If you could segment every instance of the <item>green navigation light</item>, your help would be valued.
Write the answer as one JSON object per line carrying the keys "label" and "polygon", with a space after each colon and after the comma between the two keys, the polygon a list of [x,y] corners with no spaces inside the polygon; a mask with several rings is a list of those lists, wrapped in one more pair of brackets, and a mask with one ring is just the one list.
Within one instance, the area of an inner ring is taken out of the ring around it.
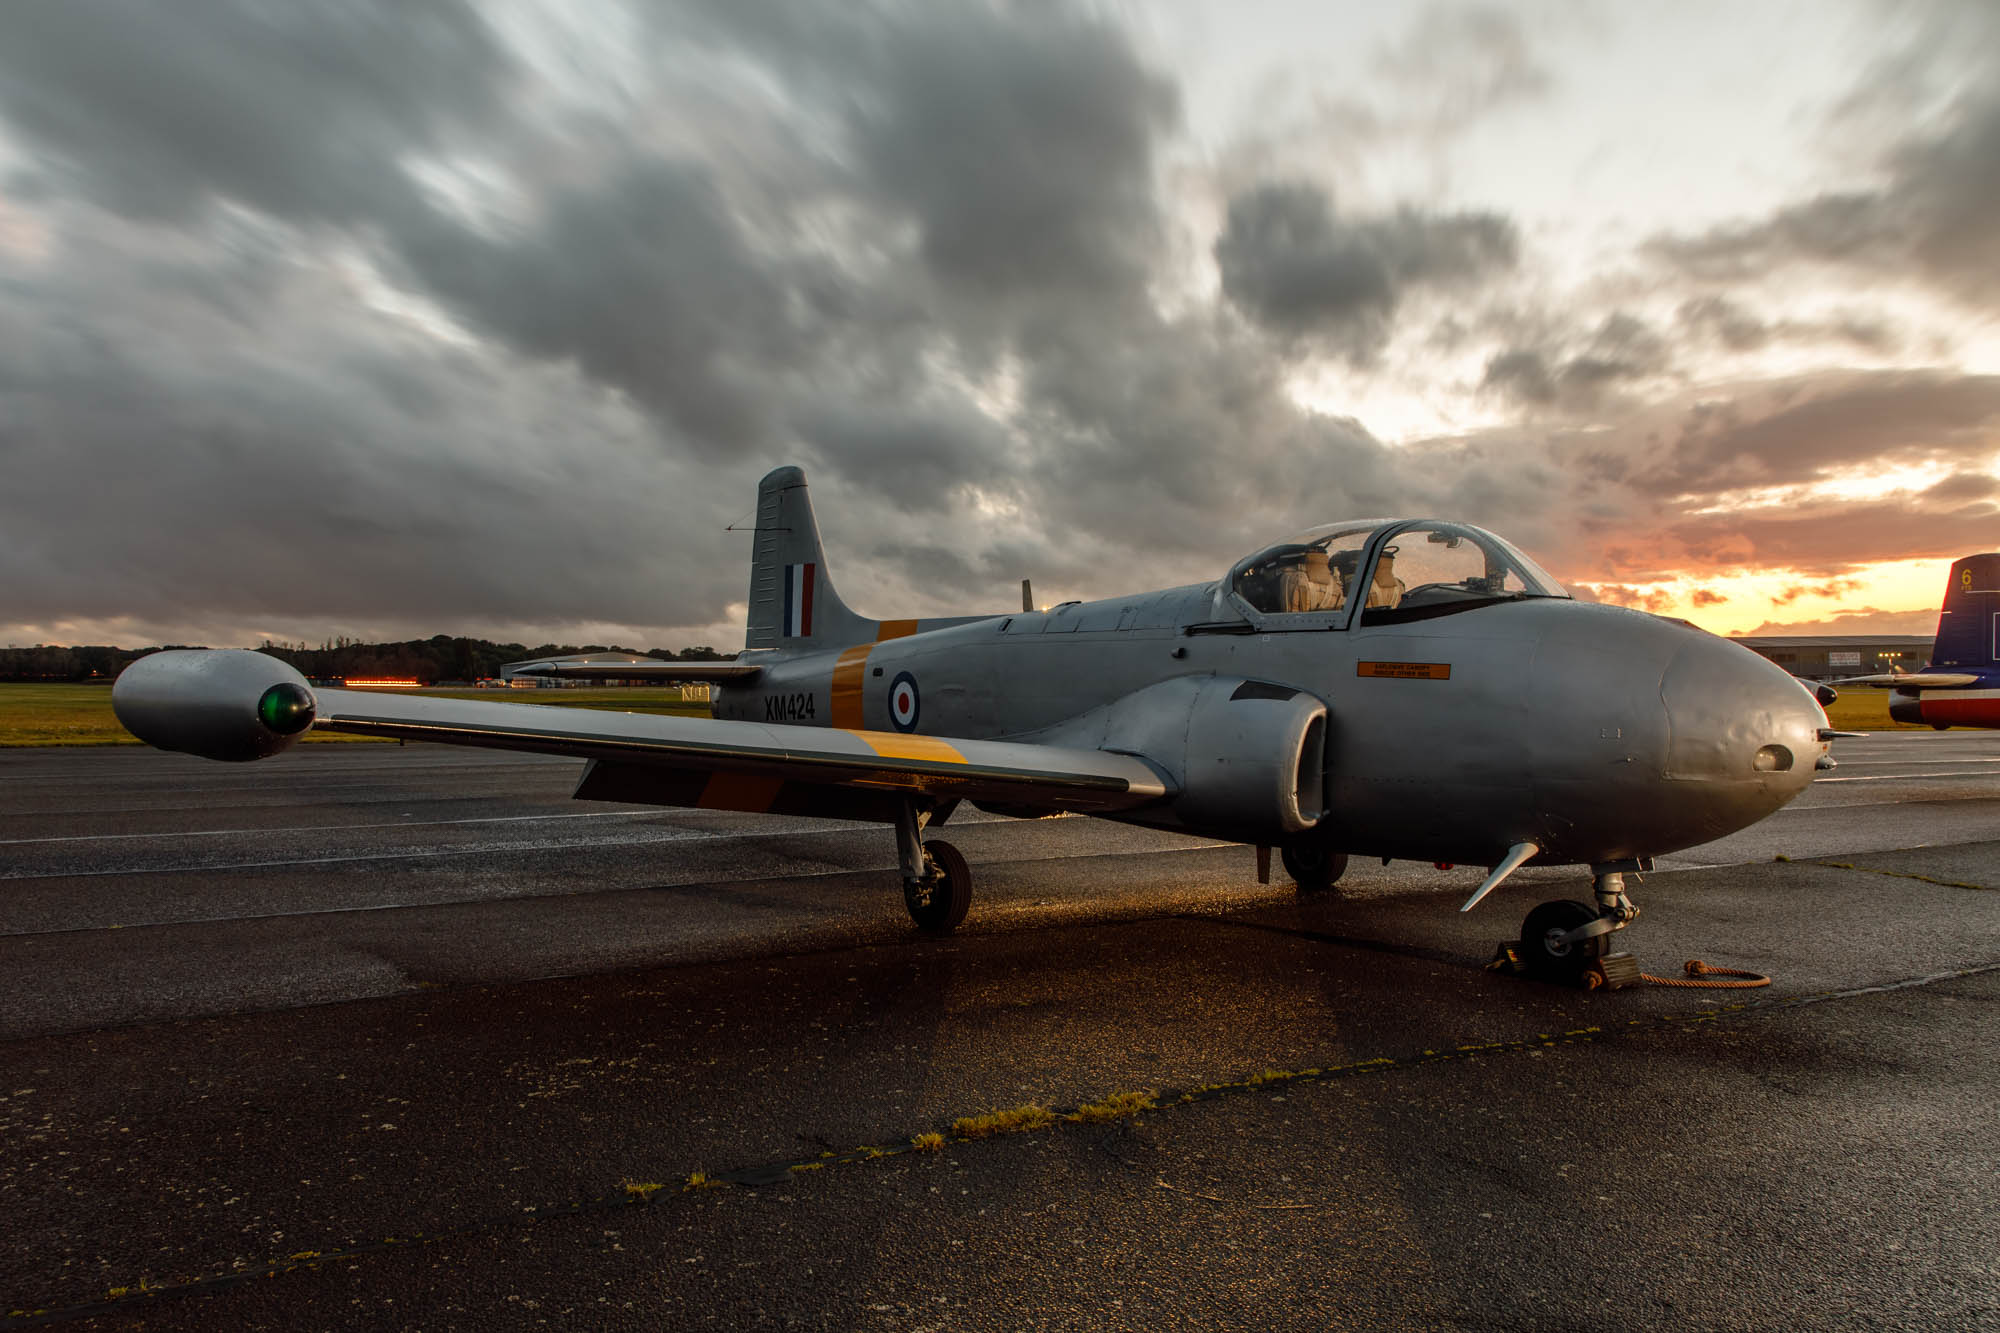
{"label": "green navigation light", "polygon": [[293,735],[309,727],[314,720],[316,708],[312,694],[302,686],[291,683],[280,683],[267,689],[257,703],[257,717],[266,728],[279,735]]}

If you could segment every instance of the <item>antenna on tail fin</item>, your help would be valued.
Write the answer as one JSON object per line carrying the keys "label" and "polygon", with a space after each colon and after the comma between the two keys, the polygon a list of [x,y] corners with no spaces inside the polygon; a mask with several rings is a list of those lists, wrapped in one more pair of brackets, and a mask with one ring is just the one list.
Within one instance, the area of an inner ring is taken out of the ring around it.
{"label": "antenna on tail fin", "polygon": [[790,466],[775,469],[760,480],[749,597],[747,649],[822,648],[874,641],[878,623],[856,615],[842,602],[827,571],[819,533],[802,469]]}

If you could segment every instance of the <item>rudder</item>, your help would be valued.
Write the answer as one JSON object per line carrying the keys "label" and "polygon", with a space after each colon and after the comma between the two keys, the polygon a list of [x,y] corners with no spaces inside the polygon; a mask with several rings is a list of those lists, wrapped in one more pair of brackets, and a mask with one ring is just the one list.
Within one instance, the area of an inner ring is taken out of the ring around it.
{"label": "rudder", "polygon": [[1994,666],[2000,653],[2000,553],[1987,553],[1963,557],[1952,564],[1930,664],[1935,668],[1970,668]]}
{"label": "rudder", "polygon": [[821,648],[874,641],[878,623],[855,615],[839,598],[826,568],[822,546],[803,471],[793,465],[773,470],[760,481],[748,607],[747,649]]}

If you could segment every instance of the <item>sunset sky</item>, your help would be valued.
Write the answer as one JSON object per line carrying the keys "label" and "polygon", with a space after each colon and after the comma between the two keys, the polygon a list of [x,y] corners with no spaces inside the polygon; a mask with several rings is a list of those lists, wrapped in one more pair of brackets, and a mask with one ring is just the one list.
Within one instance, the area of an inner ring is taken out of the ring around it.
{"label": "sunset sky", "polygon": [[755,479],[779,463],[807,469],[841,592],[870,616],[1006,610],[1025,576],[1047,601],[1212,579],[1237,555],[1298,527],[1343,517],[1406,513],[1463,518],[1501,531],[1584,595],[1686,617],[1719,633],[1930,632],[1950,560],[2000,542],[2000,5],[1977,3],[1119,4],[326,2],[0,5],[0,645],[367,639],[450,633],[519,640],[739,647]]}

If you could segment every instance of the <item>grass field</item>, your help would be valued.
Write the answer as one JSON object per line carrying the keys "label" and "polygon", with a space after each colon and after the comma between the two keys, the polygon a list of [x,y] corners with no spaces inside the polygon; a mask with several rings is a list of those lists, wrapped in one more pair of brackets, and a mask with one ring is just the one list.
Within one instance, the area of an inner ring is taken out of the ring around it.
{"label": "grass field", "polygon": [[[18,683],[0,682],[0,747],[140,744],[118,724],[110,706],[110,685]],[[682,701],[678,689],[614,688],[518,692],[489,690],[423,691],[432,696],[533,703],[542,706],[599,708],[604,710],[707,716],[707,704]],[[1926,728],[1892,722],[1887,715],[1888,690],[1858,689],[1844,692],[1828,712],[1831,725],[1844,730],[1871,731]],[[307,733],[305,743],[386,743],[377,740],[327,732]]]}
{"label": "grass field", "polygon": [[[111,708],[109,684],[27,683],[0,682],[0,747],[141,744],[119,725]],[[682,700],[678,689],[607,688],[595,689],[516,691],[482,690],[422,691],[430,696],[534,703],[543,706],[599,708],[605,710],[708,716],[707,704]],[[311,731],[302,739],[307,743],[388,743],[378,739]]]}
{"label": "grass field", "polygon": [[1826,709],[1829,722],[1837,729],[1861,731],[1908,730],[1931,730],[1926,724],[1903,723],[1890,720],[1888,706],[1891,691],[1863,687],[1844,690],[1832,706]]}

